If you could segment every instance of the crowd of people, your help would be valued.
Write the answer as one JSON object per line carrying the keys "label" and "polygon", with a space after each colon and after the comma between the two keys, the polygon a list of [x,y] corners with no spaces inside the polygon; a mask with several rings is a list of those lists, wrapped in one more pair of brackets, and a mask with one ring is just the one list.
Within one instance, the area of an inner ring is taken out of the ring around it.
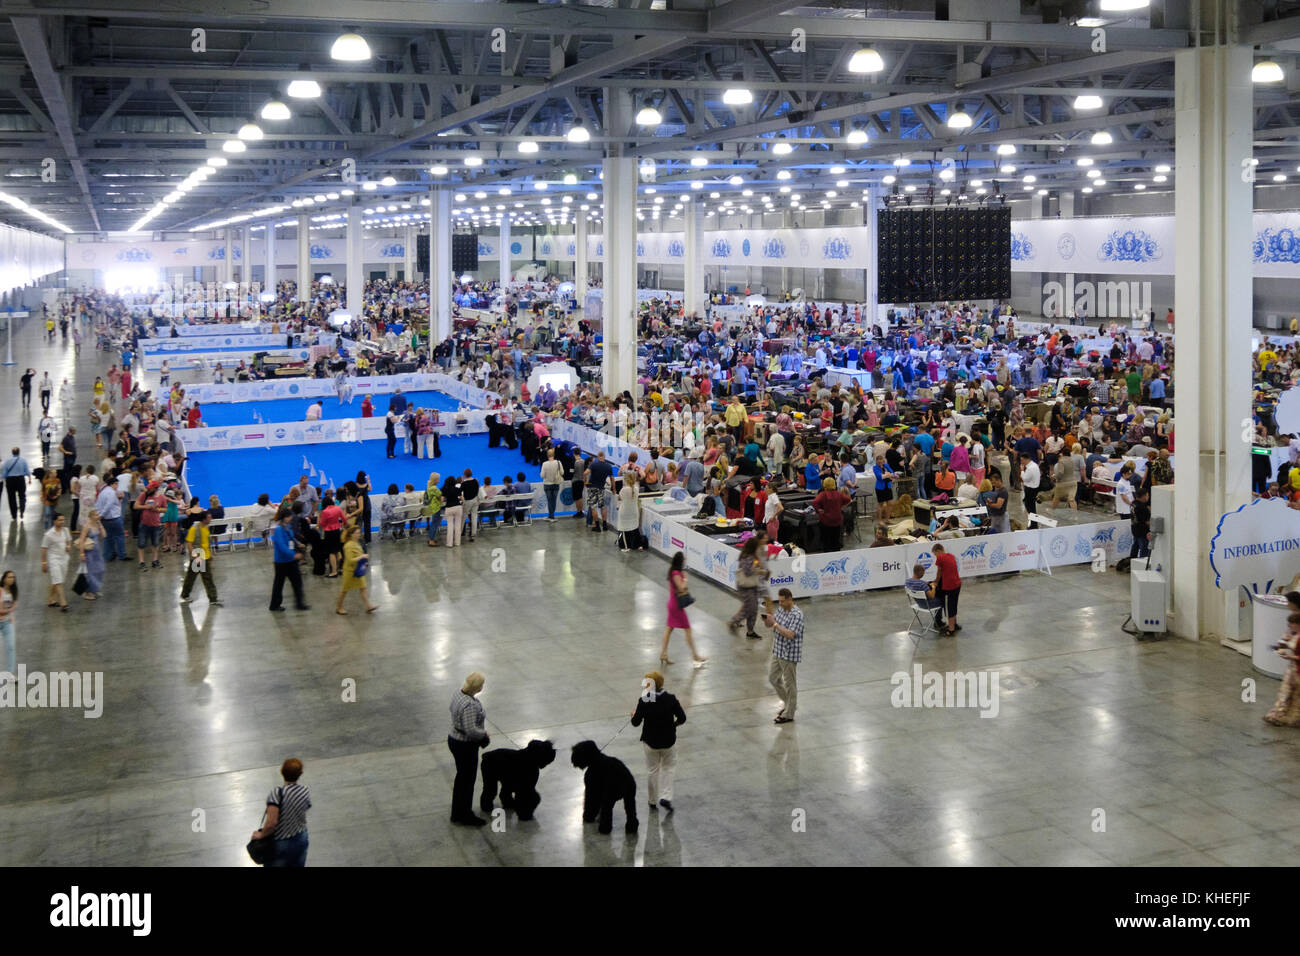
{"label": "crowd of people", "polygon": [[[1011,310],[960,305],[900,311],[886,321],[845,303],[781,302],[751,307],[742,319],[684,314],[674,302],[645,302],[639,322],[639,394],[607,394],[589,372],[601,355],[600,331],[539,295],[536,310],[490,286],[472,290],[502,307],[495,317],[461,324],[441,343],[428,338],[427,284],[380,281],[367,289],[365,309],[343,333],[365,344],[318,374],[344,376],[404,362],[447,373],[499,396],[490,413],[519,445],[521,464],[541,471],[536,480],[513,468],[497,482],[455,464],[430,473],[423,489],[364,471],[337,487],[315,487],[304,474],[282,494],[261,494],[252,517],[264,521],[274,573],[268,610],[283,612],[286,583],[299,610],[310,611],[302,571],[339,582],[334,611],[346,616],[351,592],[367,614],[378,608],[367,585],[373,531],[404,538],[422,528],[429,548],[472,545],[487,521],[522,521],[533,493],[551,524],[568,508],[587,537],[609,532],[622,553],[646,552],[640,513],[641,496],[681,488],[702,516],[750,519],[752,532],[739,547],[737,608],[727,624],[751,640],[771,640],[770,683],[781,701],[774,723],[794,721],[805,617],[787,589],[769,598],[767,558],[783,542],[787,501],[813,510],[821,550],[838,550],[858,500],[869,500],[874,547],[893,544],[902,501],[976,501],[985,511],[980,517],[938,518],[914,532],[935,539],[936,574],[917,566],[906,584],[949,636],[957,634],[961,577],[945,539],[1028,527],[1036,514],[1104,506],[1133,525],[1133,560],[1149,553],[1152,488],[1174,481],[1174,344],[1171,335],[1111,326],[1086,335],[1052,324],[1022,324]],[[139,572],[157,571],[176,556],[184,604],[200,579],[211,604],[219,604],[212,541],[224,531],[222,501],[186,497],[185,458],[172,433],[202,424],[202,412],[179,381],[165,381],[156,395],[138,379],[138,340],[160,326],[107,296],[89,293],[66,306],[55,325],[92,325],[119,360],[93,390],[90,409],[76,410],[69,386],[29,369],[20,384],[23,409],[39,398],[42,462],[32,469],[17,447],[1,465],[11,517],[21,520],[30,484],[38,480],[45,528],[41,551],[49,608],[69,609],[66,580],[87,603],[101,597],[107,563],[136,561]],[[673,632],[681,631],[695,667],[708,663],[692,632],[685,556],[670,556],[659,670],[645,675],[663,704],[653,715],[640,705],[652,805],[672,811],[672,750],[684,712],[663,689]],[[1279,435],[1271,415],[1278,393],[1300,369],[1300,346],[1264,344],[1255,356],[1257,445],[1291,444],[1286,475],[1266,475],[1256,494],[1300,497],[1300,440]],[[471,804],[479,749],[488,746],[480,675],[471,675],[453,702],[449,748],[457,766],[451,820],[481,826]],[[414,408],[399,392],[388,399],[386,452],[438,459],[447,451],[437,410]],[[285,765],[285,784],[267,799],[279,812],[254,837],[274,836],[276,860],[306,860],[306,789],[298,783],[302,765]],[[281,283],[270,309],[290,332],[324,328],[343,290],[320,288],[301,304],[291,283]],[[621,464],[554,438],[558,418],[609,433],[637,448]],[[12,671],[17,575],[0,576],[0,632]],[[578,374],[572,388],[529,390],[528,373],[548,361],[567,362]],[[1293,725],[1295,675],[1268,719]],[[80,462],[77,426],[95,442],[94,462]],[[372,395],[365,395],[362,415],[376,415]]]}

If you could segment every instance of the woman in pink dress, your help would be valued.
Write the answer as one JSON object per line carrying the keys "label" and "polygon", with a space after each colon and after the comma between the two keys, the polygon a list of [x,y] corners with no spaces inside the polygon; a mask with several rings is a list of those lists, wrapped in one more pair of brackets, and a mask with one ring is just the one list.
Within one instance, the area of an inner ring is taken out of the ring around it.
{"label": "woman in pink dress", "polygon": [[699,655],[693,642],[691,626],[685,610],[679,603],[679,597],[688,593],[686,577],[684,570],[685,557],[683,552],[679,551],[672,557],[668,576],[669,592],[667,622],[661,648],[660,663],[665,666],[674,663],[667,657],[670,635],[675,628],[683,630],[686,642],[691,653],[695,667],[703,666],[707,659]]}

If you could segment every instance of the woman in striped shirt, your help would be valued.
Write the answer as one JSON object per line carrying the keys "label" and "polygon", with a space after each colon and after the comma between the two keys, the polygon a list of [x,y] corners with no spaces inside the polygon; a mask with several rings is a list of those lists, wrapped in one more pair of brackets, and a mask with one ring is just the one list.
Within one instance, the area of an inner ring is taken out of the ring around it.
{"label": "woman in striped shirt", "polygon": [[254,840],[270,835],[274,838],[272,852],[265,865],[269,867],[305,867],[308,848],[307,812],[312,805],[309,789],[298,782],[303,770],[302,762],[296,758],[289,758],[283,762],[281,770],[285,785],[275,787],[268,795],[265,826],[251,835]]}

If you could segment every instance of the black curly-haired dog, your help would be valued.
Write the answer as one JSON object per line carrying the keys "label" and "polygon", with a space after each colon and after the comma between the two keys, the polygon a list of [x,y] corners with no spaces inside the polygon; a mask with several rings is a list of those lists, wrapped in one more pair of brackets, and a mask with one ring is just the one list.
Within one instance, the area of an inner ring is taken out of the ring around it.
{"label": "black curly-haired dog", "polygon": [[483,784],[480,806],[484,813],[491,814],[499,786],[502,807],[515,809],[519,821],[531,820],[541,799],[536,787],[541,769],[553,762],[555,755],[553,744],[547,740],[532,740],[521,750],[502,748],[484,753],[481,760]]}
{"label": "black curly-haired dog", "polygon": [[598,832],[604,834],[612,833],[614,806],[621,798],[627,819],[625,831],[632,834],[639,829],[636,811],[636,782],[631,772],[622,761],[602,753],[594,741],[586,740],[573,746],[571,760],[573,766],[584,770],[584,801],[583,816],[584,822],[598,821]]}

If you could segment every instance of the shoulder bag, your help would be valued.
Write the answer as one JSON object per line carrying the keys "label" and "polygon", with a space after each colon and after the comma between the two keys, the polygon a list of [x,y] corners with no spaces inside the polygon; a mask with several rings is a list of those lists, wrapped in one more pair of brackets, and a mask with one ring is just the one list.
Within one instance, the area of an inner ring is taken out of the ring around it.
{"label": "shoulder bag", "polygon": [[72,589],[75,594],[80,595],[84,594],[88,590],[87,569],[86,563],[83,559],[79,564],[77,574]]}
{"label": "shoulder bag", "polygon": [[[254,863],[258,865],[264,865],[272,858],[274,846],[274,836],[264,836],[258,839],[250,840],[246,846],[246,851]],[[264,810],[262,820],[258,830],[264,829],[266,818],[266,811]],[[281,802],[283,801],[283,787],[277,788]]]}
{"label": "shoulder bag", "polygon": [[354,578],[364,578],[368,572],[368,568],[369,558],[363,557],[357,560],[357,563],[354,568],[353,575]]}

